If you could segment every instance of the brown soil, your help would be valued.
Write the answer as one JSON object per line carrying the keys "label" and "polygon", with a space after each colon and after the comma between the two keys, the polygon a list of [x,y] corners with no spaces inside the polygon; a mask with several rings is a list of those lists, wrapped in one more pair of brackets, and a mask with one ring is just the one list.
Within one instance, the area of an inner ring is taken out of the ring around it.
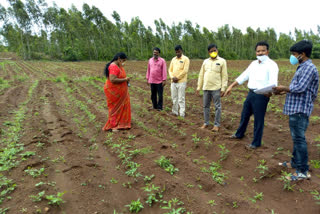
{"label": "brown soil", "polygon": [[[245,150],[245,145],[251,142],[253,131],[253,120],[251,121],[245,138],[237,141],[227,138],[236,130],[239,123],[243,100],[247,94],[246,86],[237,87],[230,96],[222,99],[223,112],[221,129],[219,133],[198,129],[203,123],[202,97],[195,95],[197,81],[196,75],[201,65],[202,60],[192,60],[191,64],[186,97],[187,106],[185,119],[170,115],[171,105],[169,81],[164,93],[164,111],[158,112],[151,109],[150,91],[145,80],[146,62],[131,61],[126,64],[126,71],[132,78],[130,93],[132,108],[132,130],[113,133],[100,131],[107,119],[107,110],[102,81],[97,77],[101,77],[105,62],[78,62],[74,63],[27,61],[7,61],[0,69],[0,78],[9,81],[10,87],[0,90],[0,133],[3,140],[6,136],[10,121],[15,121],[15,112],[25,105],[26,111],[18,142],[24,146],[24,152],[33,150],[36,154],[23,160],[18,154],[20,162],[16,167],[1,173],[16,184],[14,191],[7,195],[1,205],[2,209],[9,208],[8,213],[45,213],[90,214],[129,213],[128,205],[131,201],[140,199],[144,207],[139,213],[165,213],[182,208],[191,213],[276,213],[280,214],[293,213],[320,214],[320,208],[310,191],[320,191],[320,170],[311,165],[311,179],[292,183],[294,191],[285,190],[283,181],[279,180],[282,171],[294,172],[278,166],[278,162],[289,160],[292,146],[287,117],[281,113],[285,96],[271,98],[267,112],[262,147],[252,151]],[[306,135],[310,160],[320,161],[319,138],[320,119],[318,118],[320,111],[318,97]],[[158,191],[163,197],[156,196],[159,201],[149,206],[146,202],[148,193],[142,189],[148,182],[143,179],[151,174],[155,177],[149,182],[159,187]],[[33,202],[29,196],[35,195],[44,190],[46,195],[55,195],[59,192],[65,193],[62,197],[65,202],[60,205],[48,205],[48,201],[44,198],[39,202]],[[247,67],[250,61],[228,61],[229,84]],[[277,61],[280,68],[279,83],[288,85],[292,77],[294,68],[286,61]],[[140,164],[138,171],[142,176],[135,178],[127,175],[128,169],[121,154],[131,157],[131,161]],[[213,161],[222,165],[218,171],[227,177],[219,184],[213,180],[212,174],[205,172]],[[162,156],[168,158],[179,171],[171,175],[154,162]],[[34,178],[23,170],[30,168],[37,169],[44,168],[46,172]],[[182,203],[172,205],[172,210],[160,208],[169,205],[162,203],[176,198]],[[268,168],[263,175],[256,168],[264,160]],[[28,101],[28,91],[37,79],[39,82]],[[222,146],[230,151],[223,161],[221,157]],[[263,193],[263,198],[254,200],[258,193]],[[138,149],[144,149],[150,152],[138,153]],[[313,60],[319,69],[320,60]],[[0,144],[0,152],[7,146]],[[46,184],[36,187],[40,181]],[[212,122],[214,109],[212,108]]]}

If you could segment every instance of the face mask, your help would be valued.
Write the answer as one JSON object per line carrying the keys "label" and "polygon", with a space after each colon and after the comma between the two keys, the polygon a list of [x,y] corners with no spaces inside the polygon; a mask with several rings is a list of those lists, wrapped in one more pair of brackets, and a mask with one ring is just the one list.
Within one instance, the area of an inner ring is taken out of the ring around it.
{"label": "face mask", "polygon": [[267,60],[268,56],[267,58],[267,55],[263,55],[261,56],[257,56],[257,59],[262,62],[265,62],[263,61]]}
{"label": "face mask", "polygon": [[122,67],[124,67],[126,63],[124,61],[122,64],[121,62]]}
{"label": "face mask", "polygon": [[211,56],[209,57],[216,58],[218,54],[217,52],[212,52],[209,54]]}
{"label": "face mask", "polygon": [[291,55],[290,58],[290,63],[293,65],[297,65],[295,64],[299,63],[299,61],[301,57],[299,55],[298,58],[293,55]]}

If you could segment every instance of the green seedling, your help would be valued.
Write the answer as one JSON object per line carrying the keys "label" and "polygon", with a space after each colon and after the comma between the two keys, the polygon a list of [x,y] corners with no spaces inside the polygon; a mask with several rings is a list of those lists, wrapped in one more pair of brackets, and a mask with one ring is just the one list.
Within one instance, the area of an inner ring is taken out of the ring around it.
{"label": "green seedling", "polygon": [[210,164],[209,169],[204,168],[206,167],[201,168],[202,171],[207,173],[211,174],[213,180],[217,182],[218,184],[222,184],[226,183],[224,181],[226,178],[225,174],[223,173],[218,172],[219,169],[221,169],[221,165],[219,163],[213,162],[211,163]]}
{"label": "green seedling", "polygon": [[236,201],[233,201],[232,204],[233,204],[232,207],[234,208],[238,208],[239,207]]}
{"label": "green seedling", "polygon": [[288,173],[284,171],[282,171],[282,175],[280,179],[279,177],[279,180],[283,181],[283,189],[290,191],[294,191],[294,186],[297,184],[291,185],[290,179],[289,181],[288,177],[289,177],[293,174],[289,173]]}
{"label": "green seedling", "polygon": [[132,213],[137,213],[144,208],[143,204],[139,201],[141,200],[139,199],[136,201],[132,200],[130,204],[126,205],[126,207],[129,207],[129,211]]}
{"label": "green seedling", "polygon": [[153,173],[151,176],[146,176],[145,175],[144,180],[146,183],[151,181],[155,176]]}
{"label": "green seedling", "polygon": [[169,172],[172,176],[175,172],[177,172],[179,171],[177,167],[176,169],[170,162],[170,159],[167,159],[163,156],[161,156],[160,159],[154,161],[162,168],[166,170],[165,171]]}
{"label": "green seedling", "polygon": [[198,135],[195,133],[193,135],[192,133],[192,138],[193,136],[192,140],[195,145],[196,145],[200,142],[201,138],[196,136]]}
{"label": "green seedling", "polygon": [[178,208],[178,206],[181,206],[185,204],[183,202],[178,200],[177,198],[174,198],[172,199],[167,202],[168,201],[163,201],[164,205],[165,204],[167,205],[162,207],[160,206],[162,209],[170,210],[171,211],[164,213],[167,214],[181,214],[185,212],[186,211],[185,208],[181,207]]}
{"label": "green seedling", "polygon": [[39,177],[44,171],[45,169],[43,167],[39,169],[34,169],[30,167],[27,168],[29,169],[24,170],[25,172],[35,178],[35,177]]}
{"label": "green seedling", "polygon": [[[145,202],[150,205],[151,207],[153,202],[158,202],[162,197],[162,195],[157,193],[159,191],[160,187],[156,187],[154,184],[150,185],[152,184],[147,184],[147,186],[142,188],[146,193],[147,191],[147,200]],[[161,195],[161,197],[158,196]]]}
{"label": "green seedling", "polygon": [[254,199],[262,201],[263,199],[263,192],[259,192],[261,193],[256,193],[256,196],[255,194]]}
{"label": "green seedling", "polygon": [[33,156],[35,155],[35,152],[33,151],[28,151],[19,155],[22,156],[23,159],[27,159],[25,158]]}
{"label": "green seedling", "polygon": [[48,204],[55,205],[59,206],[61,203],[65,203],[65,202],[62,198],[62,196],[66,193],[64,192],[58,192],[57,195],[46,195],[45,198],[49,201]]}
{"label": "green seedling", "polygon": [[117,184],[119,182],[114,178],[113,177],[110,179],[110,183]]}
{"label": "green seedling", "polygon": [[313,195],[314,199],[315,201],[316,199],[316,204],[320,205],[320,193],[316,190],[309,192]]}
{"label": "green seedling", "polygon": [[219,151],[220,155],[220,161],[221,161],[225,160],[228,156],[228,155],[230,152],[226,147],[225,145],[219,144],[218,146],[221,150]]}
{"label": "green seedling", "polygon": [[320,168],[320,161],[318,160],[312,160],[311,159],[310,164],[313,168],[318,169]]}
{"label": "green seedling", "polygon": [[28,196],[32,199],[33,202],[37,202],[41,201],[45,193],[45,191],[41,191],[43,192],[40,192],[36,195],[32,195]]}
{"label": "green seedling", "polygon": [[208,203],[210,206],[214,206],[217,205],[215,201],[216,200],[209,200]]}

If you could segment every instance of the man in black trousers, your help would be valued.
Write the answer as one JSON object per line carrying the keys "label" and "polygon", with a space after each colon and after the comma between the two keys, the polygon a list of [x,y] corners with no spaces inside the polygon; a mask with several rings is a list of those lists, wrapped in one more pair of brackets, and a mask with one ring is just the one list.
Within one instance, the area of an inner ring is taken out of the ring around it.
{"label": "man in black trousers", "polygon": [[148,85],[150,85],[151,89],[151,98],[153,105],[153,109],[160,111],[163,109],[163,89],[166,83],[167,75],[167,69],[165,60],[159,56],[161,52],[159,48],[155,47],[154,49],[153,47],[153,57],[149,59],[146,77]]}
{"label": "man in black trousers", "polygon": [[253,113],[254,116],[254,137],[252,143],[246,146],[246,148],[251,149],[255,149],[261,146],[264,124],[264,119],[268,103],[271,95],[272,89],[269,93],[261,94],[255,93],[255,89],[262,89],[270,85],[277,86],[278,76],[279,69],[276,63],[268,57],[269,51],[269,46],[267,42],[262,41],[257,43],[255,48],[257,60],[254,60],[242,74],[229,86],[224,95],[225,96],[229,95],[233,87],[243,84],[246,81],[248,81],[248,86],[249,90],[248,95],[243,105],[243,111],[242,109],[240,124],[235,134],[232,135],[231,138],[236,139],[240,139],[244,137],[250,118]]}

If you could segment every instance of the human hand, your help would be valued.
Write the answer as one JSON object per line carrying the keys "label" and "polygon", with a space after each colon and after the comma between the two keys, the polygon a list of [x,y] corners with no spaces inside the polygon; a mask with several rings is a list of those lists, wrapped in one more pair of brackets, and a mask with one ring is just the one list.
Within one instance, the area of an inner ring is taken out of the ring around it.
{"label": "human hand", "polygon": [[162,83],[163,88],[166,84],[166,80],[165,79]]}
{"label": "human hand", "polygon": [[271,91],[270,93],[264,94],[264,96],[268,97],[269,99],[272,95]]}
{"label": "human hand", "polygon": [[226,91],[224,92],[223,97],[228,96],[230,94],[231,94],[232,87],[228,87]]}
{"label": "human hand", "polygon": [[174,83],[177,83],[178,82],[178,78],[177,77],[173,77],[172,79]]}
{"label": "human hand", "polygon": [[224,91],[220,91],[220,97],[223,97],[225,93]]}
{"label": "human hand", "polygon": [[289,88],[281,85],[273,88],[271,89],[273,89],[273,93],[276,95],[280,95],[285,94],[285,93],[290,91]]}

